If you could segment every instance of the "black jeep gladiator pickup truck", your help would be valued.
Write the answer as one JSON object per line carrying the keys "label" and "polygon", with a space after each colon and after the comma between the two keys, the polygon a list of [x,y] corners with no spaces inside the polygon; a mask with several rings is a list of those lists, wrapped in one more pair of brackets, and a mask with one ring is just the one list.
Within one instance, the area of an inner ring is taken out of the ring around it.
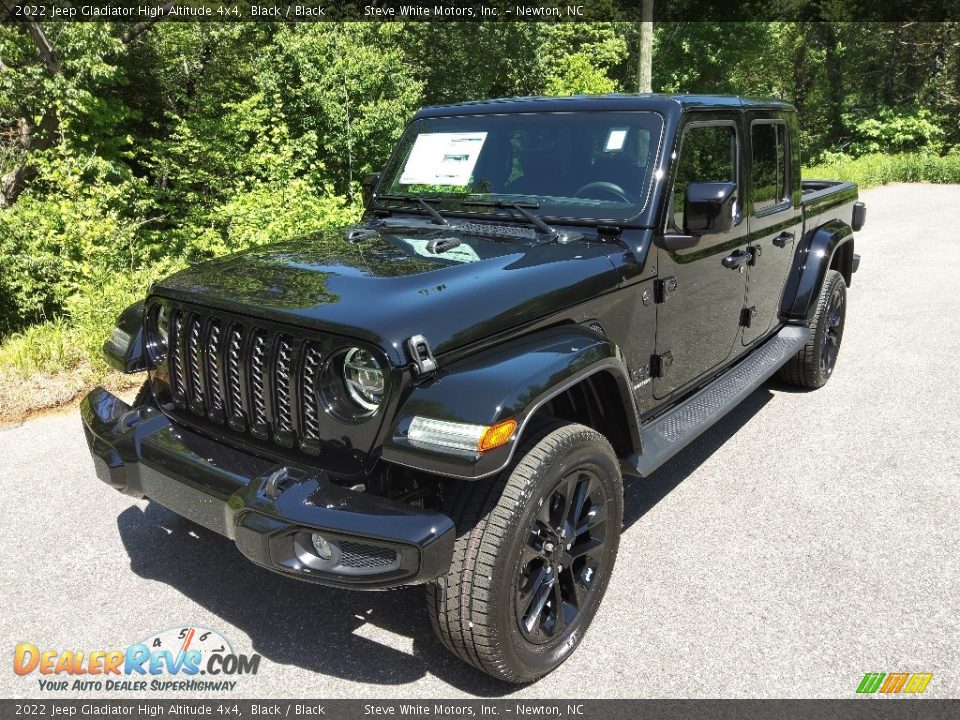
{"label": "black jeep gladiator pickup truck", "polygon": [[548,673],[572,653],[594,617],[613,571],[622,525],[624,475],[647,477],[771,376],[798,387],[820,388],[833,372],[843,334],[847,291],[859,261],[852,234],[864,224],[865,210],[852,183],[801,180],[796,112],[785,102],[713,96],[615,96],[509,99],[427,108],[415,114],[383,172],[366,179],[364,222],[193,266],[152,287],[145,301],[125,310],[104,349],[110,362],[127,373],[146,372],[148,377],[132,407],[99,388],[82,401],[82,420],[98,477],[121,492],[148,499],[227,537],[254,563],[295,579],[370,590],[425,582],[427,612],[440,639],[455,655],[496,677],[523,683]]}

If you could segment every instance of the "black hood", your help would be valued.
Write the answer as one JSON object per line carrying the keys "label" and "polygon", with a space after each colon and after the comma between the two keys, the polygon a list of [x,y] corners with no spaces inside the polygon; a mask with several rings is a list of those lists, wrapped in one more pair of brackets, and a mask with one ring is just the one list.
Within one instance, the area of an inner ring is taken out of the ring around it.
{"label": "black hood", "polygon": [[[425,336],[437,354],[566,308],[616,288],[619,278],[608,256],[611,248],[595,242],[579,241],[563,244],[525,239],[494,239],[440,227],[416,229],[382,227],[357,241],[346,240],[346,230],[329,230],[289,242],[253,249],[191,267],[155,285],[154,293],[202,305],[361,339],[376,344],[402,363],[402,341],[417,333]],[[426,248],[429,241],[447,238],[461,241],[459,247],[436,254]]]}

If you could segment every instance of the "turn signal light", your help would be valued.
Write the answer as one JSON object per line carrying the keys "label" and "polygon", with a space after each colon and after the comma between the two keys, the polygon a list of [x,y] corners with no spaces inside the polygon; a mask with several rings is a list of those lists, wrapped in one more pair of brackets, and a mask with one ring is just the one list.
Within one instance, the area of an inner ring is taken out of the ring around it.
{"label": "turn signal light", "polygon": [[518,424],[515,419],[510,419],[486,428],[478,443],[478,451],[481,452],[487,451],[501,446],[508,442]]}
{"label": "turn signal light", "polygon": [[438,451],[474,458],[477,454],[499,447],[508,442],[517,426],[516,420],[510,419],[491,426],[460,423],[415,416],[411,422],[406,438],[412,445]]}

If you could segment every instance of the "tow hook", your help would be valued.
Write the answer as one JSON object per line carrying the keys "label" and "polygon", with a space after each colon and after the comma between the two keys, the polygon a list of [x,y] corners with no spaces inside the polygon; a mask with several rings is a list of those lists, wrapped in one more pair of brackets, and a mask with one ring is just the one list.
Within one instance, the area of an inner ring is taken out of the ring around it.
{"label": "tow hook", "polygon": [[263,488],[263,494],[268,498],[275,501],[280,495],[285,490],[293,484],[297,484],[302,482],[308,478],[307,473],[298,469],[286,467],[282,467],[273,472],[268,478]]}

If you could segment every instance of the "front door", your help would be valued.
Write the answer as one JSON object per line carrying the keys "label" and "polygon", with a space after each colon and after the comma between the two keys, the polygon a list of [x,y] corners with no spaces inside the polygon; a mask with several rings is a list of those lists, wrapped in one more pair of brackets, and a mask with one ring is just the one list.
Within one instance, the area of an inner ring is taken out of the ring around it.
{"label": "front door", "polygon": [[664,235],[682,235],[684,231],[683,211],[686,186],[694,182],[736,182],[735,226],[727,233],[703,235],[691,248],[670,251],[659,242],[658,257],[657,330],[654,389],[655,398],[663,398],[703,376],[721,364],[730,356],[737,341],[746,285],[745,263],[747,223],[741,221],[743,177],[739,113],[712,113],[699,116],[685,126],[679,141]]}
{"label": "front door", "polygon": [[749,220],[751,258],[747,271],[747,297],[744,318],[743,345],[751,344],[769,331],[777,321],[782,293],[802,227],[802,220],[798,189],[799,173],[795,163],[799,153],[791,152],[796,139],[790,136],[790,129],[785,117],[777,113],[757,111],[747,114],[750,142],[751,170],[751,192],[747,201]]}

